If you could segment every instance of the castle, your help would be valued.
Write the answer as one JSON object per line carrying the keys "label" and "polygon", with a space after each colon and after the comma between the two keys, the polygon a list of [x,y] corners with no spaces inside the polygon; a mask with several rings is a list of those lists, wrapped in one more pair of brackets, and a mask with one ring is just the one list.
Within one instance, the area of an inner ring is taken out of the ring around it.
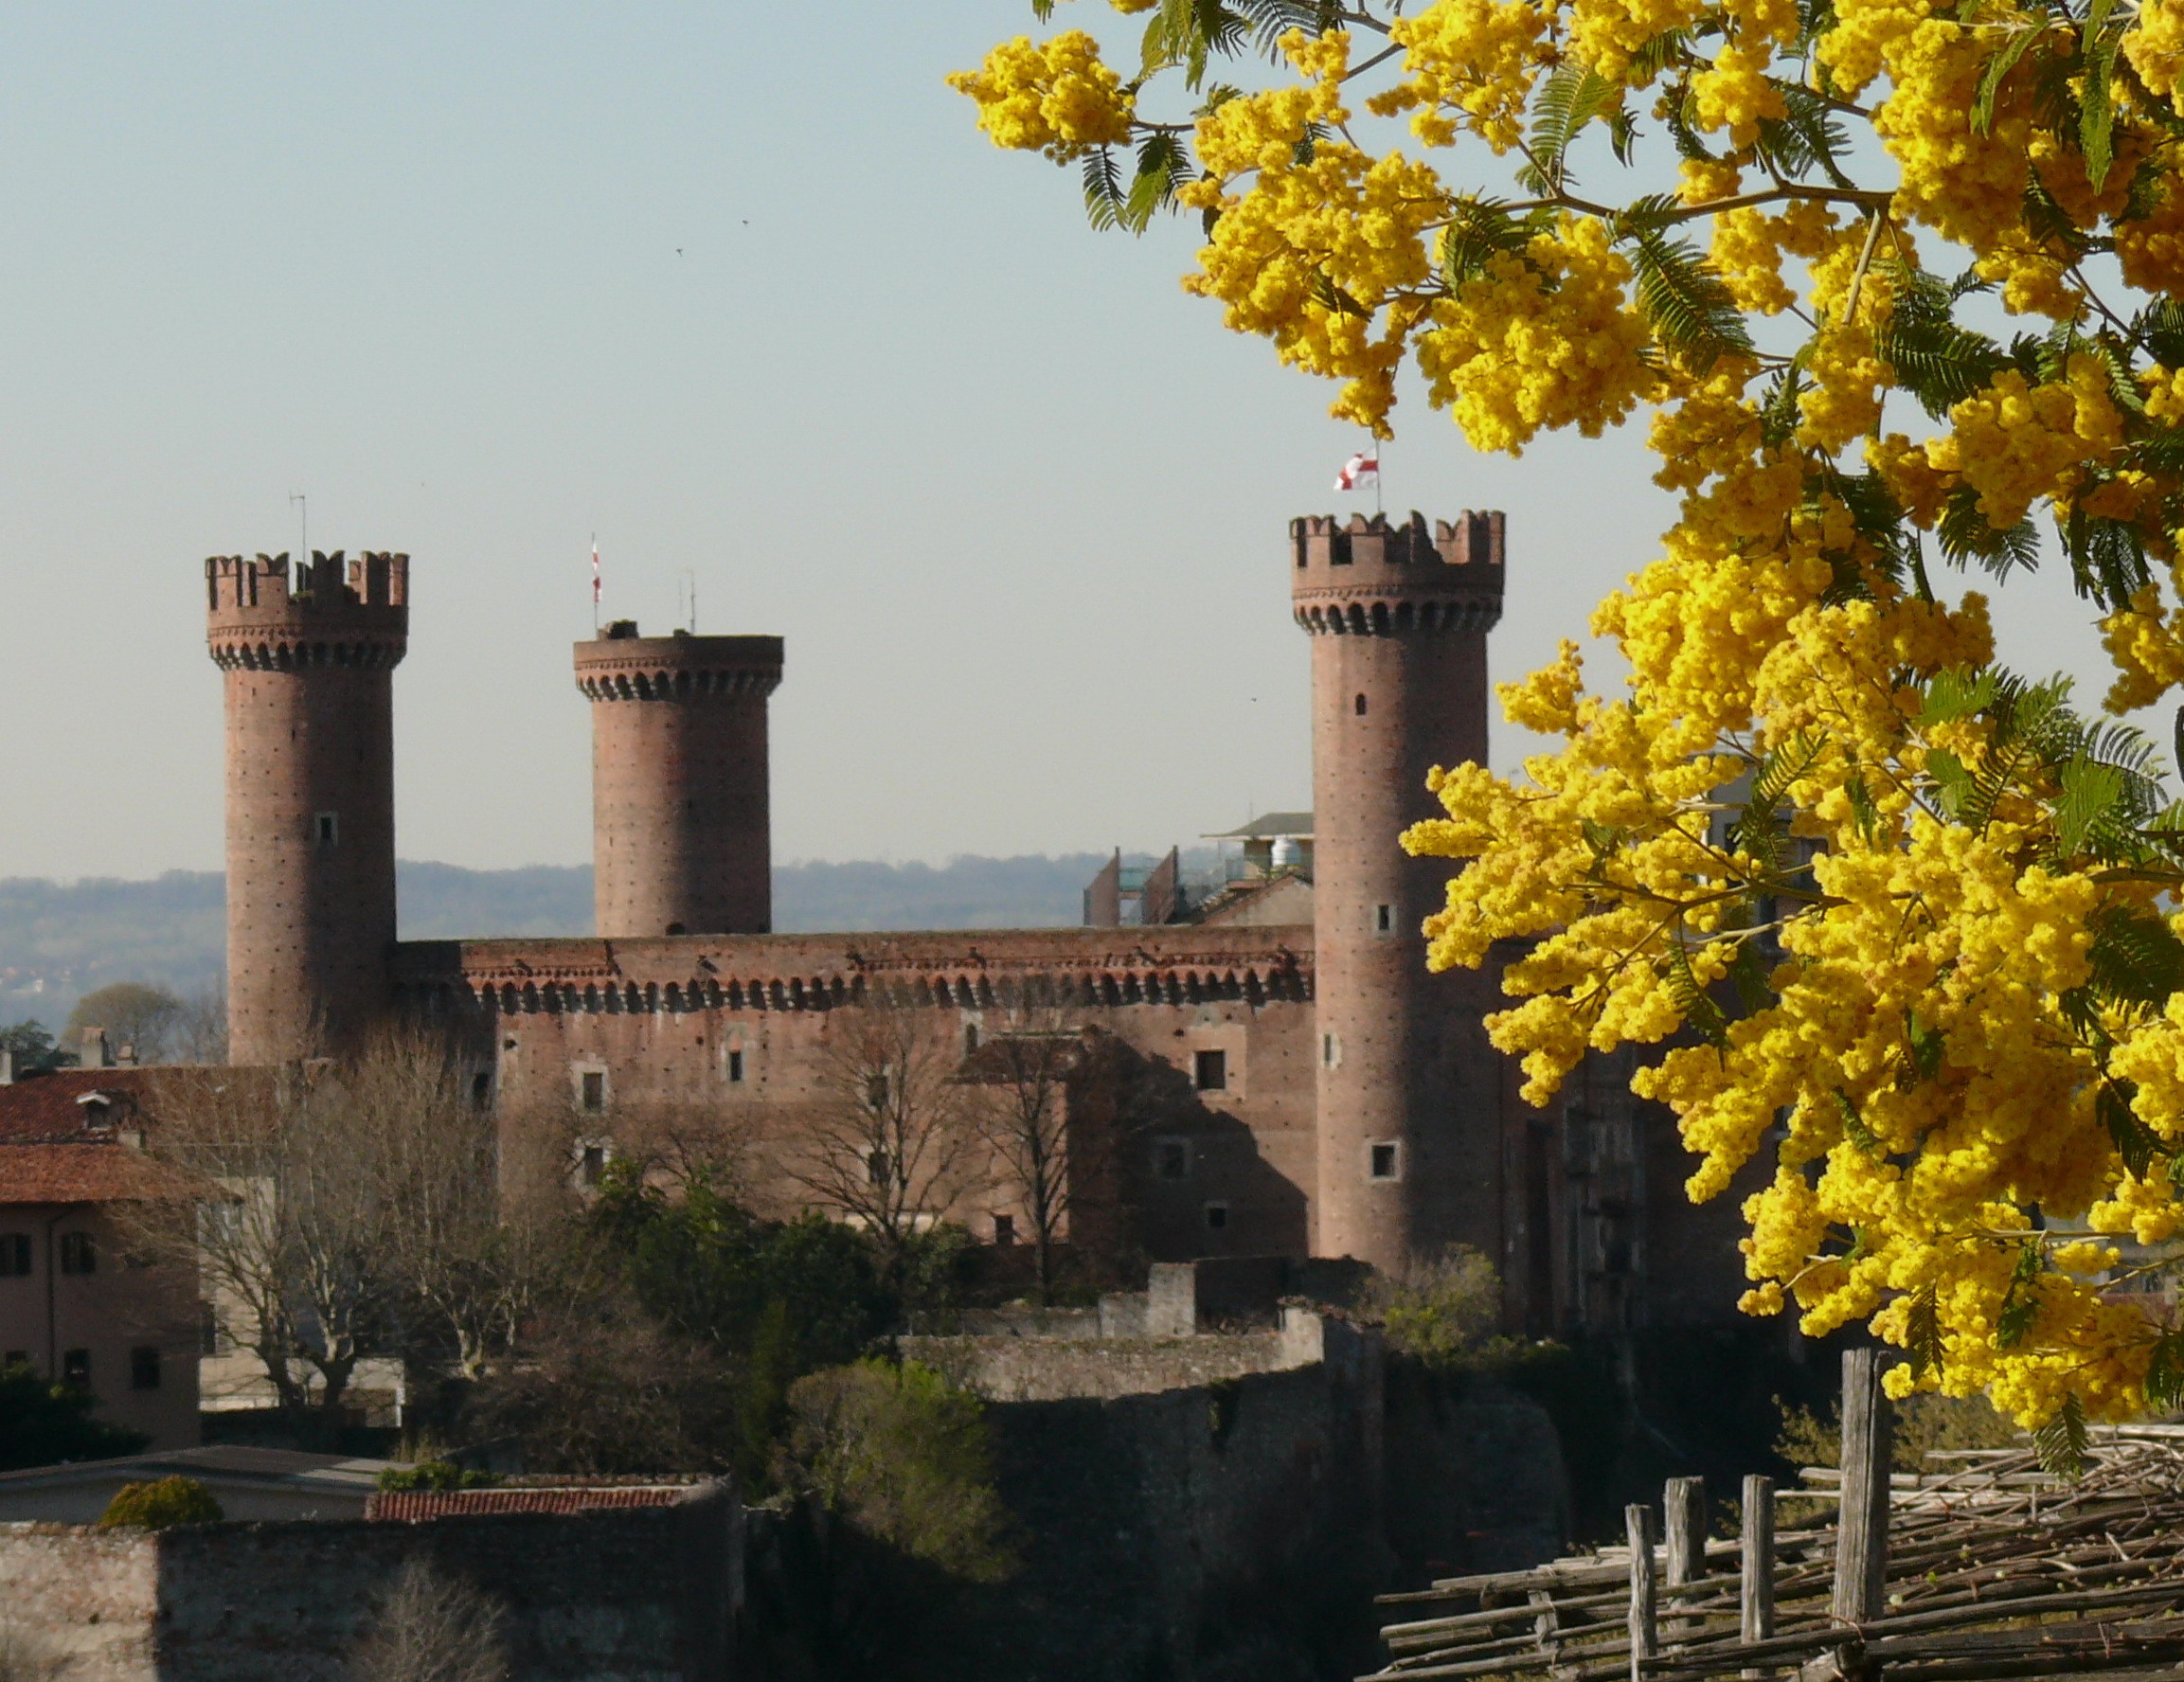
{"label": "castle", "polygon": [[[1668,1118],[1629,1097],[1625,1059],[1594,1058],[1549,1112],[1521,1104],[1513,1065],[1489,1047],[1480,1021],[1500,998],[1495,972],[1429,975],[1420,922],[1441,904],[1447,863],[1407,858],[1396,837],[1434,809],[1428,768],[1487,755],[1487,642],[1504,600],[1504,516],[1468,511],[1450,523],[1315,517],[1292,521],[1287,555],[1295,618],[1311,642],[1314,789],[1310,873],[1281,868],[1174,922],[1173,882],[1135,926],[912,934],[771,934],[767,714],[785,659],[777,636],[642,635],[626,620],[575,648],[575,677],[594,720],[596,938],[397,941],[390,686],[406,643],[411,566],[405,554],[208,560],[208,647],[225,680],[230,1047],[237,1064],[276,1064],[345,1044],[397,1011],[453,1024],[469,1059],[474,1097],[511,1126],[548,1111],[578,1116],[594,1167],[623,1129],[674,1115],[718,1118],[754,1144],[761,1192],[784,1209],[800,1202],[789,1160],[824,1102],[830,1058],[876,1011],[910,1012],[967,1058],[1032,1015],[1100,1044],[1111,1080],[1073,1089],[1072,1151],[1103,1127],[1101,1239],[1156,1261],[1227,1256],[1351,1257],[1386,1266],[1461,1242],[1497,1262],[1511,1325],[1540,1333],[1721,1319],[1737,1292],[1733,1200],[1695,1211],[1681,1201],[1686,1162]],[[957,1192],[948,1212],[986,1242],[1006,1243],[1023,1229],[1016,1190],[992,1175]]]}

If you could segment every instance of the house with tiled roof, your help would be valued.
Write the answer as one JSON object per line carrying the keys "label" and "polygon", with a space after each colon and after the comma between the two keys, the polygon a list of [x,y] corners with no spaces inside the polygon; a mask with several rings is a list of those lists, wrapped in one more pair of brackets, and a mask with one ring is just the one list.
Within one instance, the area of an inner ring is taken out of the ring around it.
{"label": "house with tiled roof", "polygon": [[152,1264],[132,1254],[122,1212],[132,1204],[218,1194],[215,1189],[145,1154],[143,1146],[151,1083],[159,1077],[196,1076],[200,1072],[89,1066],[0,1079],[0,1364],[27,1364],[50,1381],[89,1389],[106,1422],[145,1434],[155,1450],[198,1443],[198,1369],[202,1315],[196,1271],[173,1262]]}

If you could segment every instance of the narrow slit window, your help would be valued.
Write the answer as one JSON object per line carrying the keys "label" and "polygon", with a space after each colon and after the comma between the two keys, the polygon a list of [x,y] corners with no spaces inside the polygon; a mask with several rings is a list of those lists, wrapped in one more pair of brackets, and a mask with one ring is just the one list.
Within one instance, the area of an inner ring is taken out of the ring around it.
{"label": "narrow slit window", "polygon": [[323,812],[315,814],[314,823],[315,840],[319,846],[331,848],[338,845],[339,833],[338,814],[333,812]]}
{"label": "narrow slit window", "polygon": [[586,1111],[600,1111],[605,1107],[605,1076],[603,1071],[584,1071],[582,1076],[582,1104]]}
{"label": "narrow slit window", "polygon": [[1208,1231],[1226,1230],[1228,1223],[1229,1206],[1224,1202],[1209,1202],[1204,1206],[1205,1226]]}
{"label": "narrow slit window", "polygon": [[1369,705],[1367,696],[1361,692],[1354,697],[1354,711],[1356,716],[1367,716],[1369,711]]}
{"label": "narrow slit window", "polygon": [[27,1278],[32,1274],[32,1241],[27,1233],[0,1234],[0,1278]]}
{"label": "narrow slit window", "polygon": [[743,1052],[740,1049],[730,1049],[727,1054],[727,1079],[732,1083],[742,1083],[744,1079],[744,1068]]}
{"label": "narrow slit window", "polygon": [[1392,905],[1388,904],[1379,904],[1375,909],[1375,924],[1376,932],[1384,934],[1393,932],[1393,912]]}
{"label": "narrow slit window", "polygon": [[1016,1240],[1014,1218],[1011,1214],[1003,1213],[993,1216],[994,1241],[995,1245],[1004,1247],[1013,1245]]}
{"label": "narrow slit window", "polygon": [[594,1145],[583,1147],[580,1160],[580,1181],[587,1189],[596,1189],[602,1180],[606,1158],[605,1147]]}

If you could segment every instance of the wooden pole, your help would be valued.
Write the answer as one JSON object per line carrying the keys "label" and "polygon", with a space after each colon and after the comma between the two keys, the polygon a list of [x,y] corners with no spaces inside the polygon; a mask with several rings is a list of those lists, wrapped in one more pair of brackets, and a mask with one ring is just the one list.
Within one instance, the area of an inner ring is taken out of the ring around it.
{"label": "wooden pole", "polygon": [[1628,1619],[1631,1682],[1642,1682],[1641,1662],[1656,1655],[1657,1642],[1654,1561],[1654,1526],[1651,1506],[1642,1503],[1626,1506],[1626,1533],[1630,1550]]}
{"label": "wooden pole", "polygon": [[1667,1480],[1664,1491],[1665,1544],[1665,1577],[1668,1587],[1679,1587],[1705,1576],[1705,1482],[1703,1477],[1676,1477]]}
{"label": "wooden pole", "polygon": [[1864,1623],[1883,1614],[1891,1460],[1890,1406],[1881,1389],[1882,1351],[1871,1348],[1849,1351],[1843,1354],[1841,1408],[1842,1469],[1832,1611],[1836,1619]]}
{"label": "wooden pole", "polygon": [[1770,1638],[1775,1633],[1774,1578],[1775,1561],[1775,1523],[1774,1488],[1771,1478],[1755,1475],[1743,1479],[1740,1639],[1747,1643]]}

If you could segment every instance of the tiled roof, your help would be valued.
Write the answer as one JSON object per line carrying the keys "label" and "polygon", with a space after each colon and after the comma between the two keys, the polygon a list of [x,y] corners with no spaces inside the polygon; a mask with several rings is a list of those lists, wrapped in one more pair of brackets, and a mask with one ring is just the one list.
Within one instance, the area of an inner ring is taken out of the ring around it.
{"label": "tiled roof", "polygon": [[477,1489],[458,1491],[381,1491],[369,1497],[365,1513],[366,1519],[395,1522],[417,1522],[443,1517],[513,1512],[571,1513],[598,1510],[671,1506],[690,1496],[692,1486],[685,1483],[672,1485]]}
{"label": "tiled roof", "polygon": [[[92,1120],[121,1128],[155,1127],[164,1110],[203,1098],[231,1100],[236,1095],[262,1090],[269,1099],[275,1070],[204,1066],[144,1066],[97,1069],[67,1068],[25,1075],[0,1086],[0,1140],[81,1140]],[[102,1116],[87,1114],[95,1095],[108,1100]]]}
{"label": "tiled roof", "polygon": [[0,1206],[137,1202],[220,1195],[216,1187],[151,1158],[112,1139],[53,1144],[0,1137]]}

